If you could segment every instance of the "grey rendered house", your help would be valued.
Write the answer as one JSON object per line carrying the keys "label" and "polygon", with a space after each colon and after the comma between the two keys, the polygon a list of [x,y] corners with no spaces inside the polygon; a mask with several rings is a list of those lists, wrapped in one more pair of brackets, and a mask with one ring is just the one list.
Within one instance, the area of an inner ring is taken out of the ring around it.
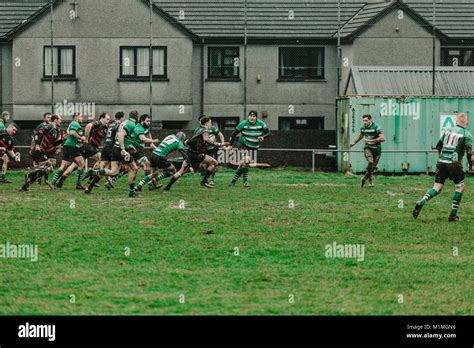
{"label": "grey rendered house", "polygon": [[[200,0],[154,1],[151,16],[148,0],[86,0],[54,1],[52,23],[48,1],[0,1],[0,108],[12,112],[16,121],[25,124],[36,121],[55,104],[65,112],[69,103],[94,106],[94,113],[136,109],[143,113],[150,113],[150,70],[152,70],[152,114],[155,121],[160,120],[164,128],[193,128],[199,113],[206,113],[214,117],[222,129],[231,129],[250,110],[257,110],[271,129],[317,129],[334,130],[336,126],[336,97],[344,92],[351,66],[430,66],[435,56],[436,65],[474,66],[474,1],[460,0],[436,4],[436,30],[432,22],[432,1],[342,1],[338,12],[338,0],[247,0],[228,0],[215,2]],[[152,66],[150,66],[150,17],[152,30]],[[51,23],[53,27],[53,48],[51,52]],[[338,25],[340,41],[340,60],[338,53]],[[54,78],[54,93],[51,87],[52,74]]]}

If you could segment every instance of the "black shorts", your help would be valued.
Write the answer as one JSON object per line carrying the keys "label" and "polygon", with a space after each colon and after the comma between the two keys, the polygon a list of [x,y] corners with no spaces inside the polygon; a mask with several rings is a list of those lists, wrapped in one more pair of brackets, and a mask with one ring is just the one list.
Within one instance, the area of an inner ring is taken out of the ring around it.
{"label": "black shorts", "polygon": [[138,165],[141,165],[141,163],[139,163],[142,158],[146,158],[146,156],[144,150],[145,149],[141,149],[136,152],[131,154],[133,158]]}
{"label": "black shorts", "polygon": [[204,153],[200,153],[190,150],[188,150],[187,154],[191,163],[190,164],[194,171],[198,171],[200,167],[201,162],[205,159],[206,154]]}
{"label": "black shorts", "polygon": [[165,169],[169,168],[172,164],[165,158],[161,156],[154,154],[152,154],[150,158],[150,162],[153,169]]}
{"label": "black shorts", "polygon": [[134,160],[133,156],[129,153],[129,156],[128,154],[127,158],[122,157],[120,148],[118,147],[114,147],[113,149],[112,158],[112,162],[120,162],[124,164],[129,164],[133,162],[134,162]]}
{"label": "black shorts", "polygon": [[56,152],[54,150],[51,152],[47,152],[46,155],[48,158],[49,159],[56,159]]}
{"label": "black shorts", "polygon": [[440,184],[444,184],[447,179],[453,180],[454,184],[458,184],[464,181],[464,172],[463,167],[461,162],[448,163],[438,162],[436,167],[436,171],[435,182]]}
{"label": "black shorts", "polygon": [[104,147],[101,152],[101,161],[105,161],[110,162],[112,161],[113,151],[113,147]]}
{"label": "black shorts", "polygon": [[98,148],[93,145],[89,143],[85,143],[81,148],[81,153],[84,159],[90,158],[99,152]]}
{"label": "black shorts", "polygon": [[39,163],[47,161],[50,158],[44,153],[40,151],[34,150],[33,150],[32,154],[31,154],[33,162],[35,162]]}
{"label": "black shorts", "polygon": [[62,152],[63,152],[62,156],[62,160],[65,161],[70,162],[74,162],[74,159],[82,156],[79,148],[76,147],[64,146]]}
{"label": "black shorts", "polygon": [[214,148],[206,151],[206,155],[207,155],[217,160],[218,156],[218,154],[219,148],[217,147]]}
{"label": "black shorts", "polygon": [[252,149],[244,144],[242,143],[238,143],[237,149],[238,148],[239,150],[250,151],[255,150],[257,149]]}

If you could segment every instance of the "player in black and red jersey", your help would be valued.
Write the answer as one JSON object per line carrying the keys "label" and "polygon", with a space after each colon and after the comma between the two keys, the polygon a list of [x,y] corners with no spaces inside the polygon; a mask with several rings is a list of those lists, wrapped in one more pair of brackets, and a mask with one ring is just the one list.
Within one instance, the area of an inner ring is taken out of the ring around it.
{"label": "player in black and red jersey", "polygon": [[61,121],[61,117],[57,115],[53,115],[50,119],[50,123],[41,127],[39,127],[34,139],[35,143],[35,147],[32,153],[32,158],[35,165],[34,170],[26,174],[24,184],[20,190],[26,192],[27,192],[30,185],[42,177],[45,177],[45,182],[52,188],[48,180],[49,173],[53,172],[56,161],[56,155],[57,151],[63,142],[63,137],[60,130]]}
{"label": "player in black and red jersey", "polygon": [[[38,164],[34,159],[34,153],[40,151],[39,144],[40,146],[39,138],[41,133],[44,128],[48,126],[51,122],[52,114],[49,112],[47,112],[43,114],[43,122],[36,127],[33,132],[30,149],[30,155],[32,155],[33,159],[33,164],[35,167],[39,165]],[[56,159],[54,155],[51,159],[53,166],[56,166]],[[38,179],[38,184],[41,184],[41,178]]]}
{"label": "player in black and red jersey", "polygon": [[[99,169],[101,159],[101,155],[99,148],[107,133],[107,128],[110,121],[110,116],[105,112],[100,114],[98,121],[91,122],[86,126],[84,135],[86,139],[80,150],[83,158],[95,161],[94,169]],[[77,178],[76,188],[83,190],[82,181],[87,178],[82,171],[78,171]],[[78,168],[77,164],[72,163],[65,173],[66,176]]]}
{"label": "player in black and red jersey", "polygon": [[16,155],[14,151],[14,141],[13,136],[17,133],[18,127],[12,123],[6,127],[6,131],[0,134],[0,167],[2,167],[2,171],[0,175],[0,183],[12,183],[5,178],[6,173],[6,169],[3,165],[4,157],[14,158],[17,162],[21,161],[19,155]]}

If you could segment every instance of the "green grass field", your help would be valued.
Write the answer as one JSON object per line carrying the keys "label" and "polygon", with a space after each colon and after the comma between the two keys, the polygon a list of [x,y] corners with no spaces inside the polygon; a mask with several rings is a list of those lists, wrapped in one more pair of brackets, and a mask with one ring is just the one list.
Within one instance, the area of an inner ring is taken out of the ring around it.
{"label": "green grass field", "polygon": [[[433,178],[424,176],[392,177],[376,177],[376,188],[361,190],[358,186],[359,177],[292,170],[251,170],[251,189],[226,187],[233,172],[224,170],[217,174],[215,190],[201,188],[197,176],[187,176],[177,183],[171,193],[145,192],[137,199],[127,198],[127,181],[124,177],[113,193],[100,188],[90,196],[74,189],[75,178],[70,178],[63,189],[52,192],[44,185],[34,185],[28,194],[17,192],[23,177],[21,173],[9,174],[14,183],[0,185],[0,244],[38,244],[39,260],[0,258],[0,314],[7,315],[416,315],[474,315],[474,238],[472,225],[474,214],[474,179],[466,178],[467,188],[460,209],[461,223],[447,222],[454,185],[449,183],[442,194],[427,205],[416,222],[411,216],[413,205],[432,184]],[[327,258],[325,246],[334,243],[343,244],[362,244],[365,249],[364,260],[341,258]],[[458,256],[453,255],[453,247],[458,248]],[[75,208],[70,207],[70,200],[75,200]]]}

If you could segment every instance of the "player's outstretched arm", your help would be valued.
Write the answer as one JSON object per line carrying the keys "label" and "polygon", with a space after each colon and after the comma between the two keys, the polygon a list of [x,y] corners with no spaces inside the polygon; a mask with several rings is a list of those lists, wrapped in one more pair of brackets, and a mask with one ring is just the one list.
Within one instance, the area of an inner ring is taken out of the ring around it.
{"label": "player's outstretched arm", "polygon": [[361,139],[362,141],[363,135],[362,137],[362,133],[359,133],[359,135],[355,141],[351,144],[350,143],[350,147],[352,147],[356,145]]}

